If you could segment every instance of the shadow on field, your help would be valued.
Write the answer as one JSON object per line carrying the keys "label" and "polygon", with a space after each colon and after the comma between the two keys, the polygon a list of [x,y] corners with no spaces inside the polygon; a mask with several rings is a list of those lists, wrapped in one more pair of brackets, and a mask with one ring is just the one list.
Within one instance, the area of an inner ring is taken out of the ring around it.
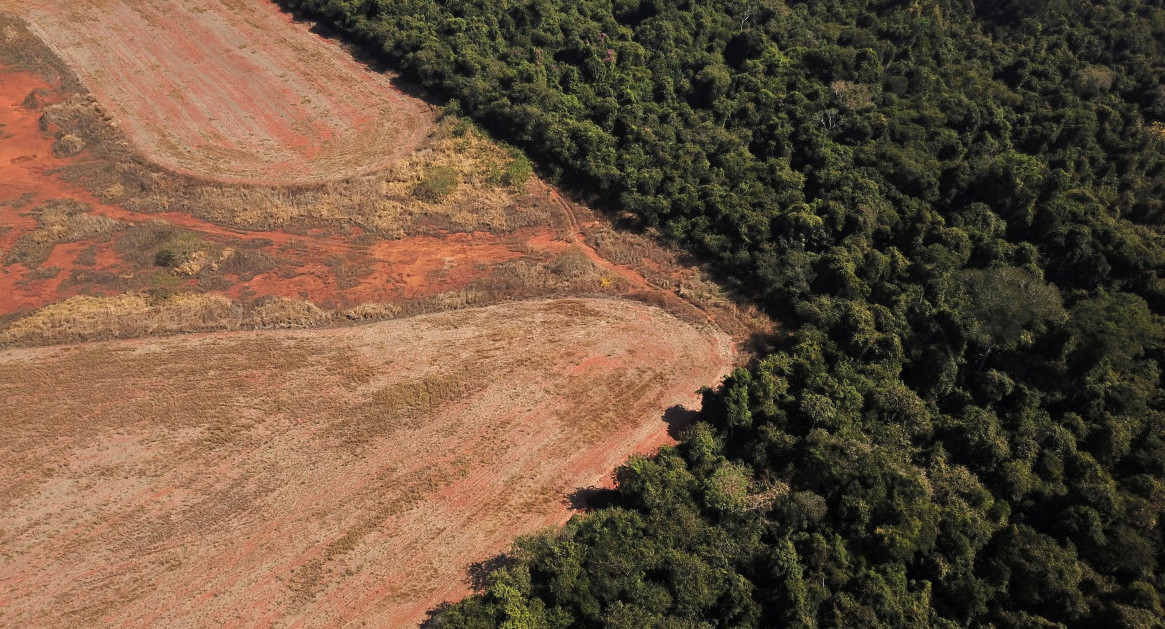
{"label": "shadow on field", "polygon": [[691,410],[679,405],[674,405],[663,412],[662,420],[667,426],[668,435],[673,439],[679,441],[685,429],[692,425],[698,415],[698,411]]}
{"label": "shadow on field", "polygon": [[[473,564],[467,569],[464,581],[476,594],[484,593],[489,585],[488,578],[491,573],[499,569],[512,567],[517,563],[517,559],[508,553],[503,552],[485,560]],[[419,629],[435,629],[442,626],[441,617],[454,603],[444,602],[427,611],[425,620],[419,625]]]}
{"label": "shadow on field", "polygon": [[[571,511],[585,513],[612,506],[618,498],[618,493],[615,489],[593,486],[579,487],[564,496],[564,502]],[[466,572],[465,581],[475,593],[483,593],[489,585],[489,574],[498,569],[511,567],[517,563],[517,558],[507,553],[502,553],[493,557],[471,565]],[[678,440],[683,432],[695,422],[698,412],[675,404],[664,412],[661,419],[667,426],[669,436]],[[420,625],[420,629],[436,629],[442,626],[441,616],[453,605],[447,602],[438,605],[428,611],[426,618]]]}
{"label": "shadow on field", "polygon": [[441,615],[449,609],[453,604],[449,602],[443,602],[426,612],[426,617],[419,626],[419,629],[436,629],[442,626]]}
{"label": "shadow on field", "polygon": [[571,511],[587,512],[606,507],[613,503],[617,493],[614,489],[592,486],[582,488],[578,488],[566,495],[566,503]]}
{"label": "shadow on field", "polygon": [[466,581],[475,592],[480,592],[485,590],[489,585],[488,578],[491,573],[497,570],[511,567],[517,563],[517,559],[508,553],[503,552],[495,556],[479,562],[472,564],[467,571]]}
{"label": "shadow on field", "polygon": [[357,61],[363,65],[371,72],[378,74],[390,74],[392,85],[405,94],[423,101],[432,106],[440,106],[444,103],[422,86],[403,77],[404,73],[399,63],[391,59],[388,54],[371,46],[361,46],[346,40],[341,32],[320,21],[309,12],[292,7],[284,0],[275,0],[276,5],[285,13],[290,15],[295,22],[307,26],[309,32],[322,38],[326,39],[343,48]]}

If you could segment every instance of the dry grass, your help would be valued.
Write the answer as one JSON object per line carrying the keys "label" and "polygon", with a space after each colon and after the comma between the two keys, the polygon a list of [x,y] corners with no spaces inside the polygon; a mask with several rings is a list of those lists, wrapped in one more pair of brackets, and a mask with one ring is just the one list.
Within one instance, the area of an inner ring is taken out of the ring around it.
{"label": "dry grass", "polygon": [[308,302],[287,298],[273,298],[261,301],[244,312],[240,326],[255,329],[292,328],[314,327],[331,322],[334,318],[334,313],[320,308]]}
{"label": "dry grass", "polygon": [[77,296],[44,307],[14,322],[0,333],[0,347],[32,346],[183,333],[251,329],[292,328],[313,327],[333,321],[334,314],[308,303],[284,298],[264,300],[245,306],[220,295],[200,294],[176,294],[160,299],[144,293],[133,293],[107,297]]}
{"label": "dry grass", "polygon": [[448,291],[429,297],[410,300],[394,306],[362,306],[344,313],[353,320],[373,319],[372,313],[391,313],[390,317],[408,316],[490,305],[515,300],[595,295],[603,294],[613,296],[621,295],[626,287],[622,278],[612,277],[605,274],[577,249],[570,249],[557,254],[526,257],[492,266],[487,276],[474,280],[465,288]]}
{"label": "dry grass", "polygon": [[70,134],[64,134],[54,143],[53,150],[55,155],[59,157],[70,157],[76,155],[86,148],[85,142],[77,136]]}
{"label": "dry grass", "polygon": [[165,172],[134,157],[105,109],[86,95],[45,108],[44,128],[53,131],[62,143],[67,136],[89,149],[91,156],[61,170],[65,178],[93,190],[101,199],[141,213],[184,212],[215,224],[247,230],[302,230],[323,226],[355,226],[380,237],[397,238],[440,230],[505,232],[554,222],[546,206],[520,203],[522,185],[510,185],[511,177],[497,175],[511,171],[518,157],[491,142],[475,129],[462,129],[455,119],[443,121],[423,148],[378,173],[318,185],[298,187],[251,186],[207,183]]}
{"label": "dry grass", "polygon": [[370,321],[392,319],[400,316],[402,310],[400,306],[396,304],[364,303],[343,311],[342,316],[351,321]]}
{"label": "dry grass", "polygon": [[51,201],[28,212],[35,217],[38,224],[36,229],[20,236],[3,259],[4,264],[21,264],[29,268],[35,268],[45,261],[55,245],[64,243],[86,241],[102,241],[109,238],[121,226],[117,221],[87,213],[88,208],[71,200]]}
{"label": "dry grass", "polygon": [[70,90],[81,90],[80,83],[75,76],[42,41],[29,32],[24,21],[11,15],[0,12],[0,59],[6,65],[16,70],[36,73],[44,77],[49,81]]}
{"label": "dry grass", "polygon": [[[579,249],[569,249],[558,254],[523,258],[493,266],[487,276],[471,281],[470,286],[391,304],[364,303],[339,312],[324,309],[303,300],[275,297],[239,302],[214,294],[183,292],[183,277],[197,274],[205,285],[208,273],[237,272],[233,265],[256,253],[198,241],[188,233],[175,231],[164,225],[146,225],[128,242],[142,244],[144,254],[157,250],[174,272],[151,274],[151,289],[108,297],[78,296],[41,308],[0,328],[0,347],[30,346],[212,331],[316,327],[338,323],[375,321],[489,305],[511,300],[607,293],[614,296],[622,292],[623,285],[604,276]],[[110,277],[108,283],[117,284],[118,278]]]}
{"label": "dry grass", "polygon": [[[50,133],[55,137],[54,151],[59,156],[73,155],[87,148],[93,159],[83,161],[94,166],[130,163],[135,160],[135,156],[119,130],[109,111],[90,95],[79,91],[63,102],[47,105],[42,108],[40,127],[43,132]],[[73,146],[60,147],[77,149],[72,153],[67,153],[57,148],[63,143]]]}
{"label": "dry grass", "polygon": [[[0,64],[43,74],[76,96],[43,107],[42,129],[56,137],[56,151],[61,155],[85,154],[61,171],[66,180],[83,185],[103,200],[143,213],[184,212],[219,225],[250,230],[304,230],[323,226],[341,229],[355,226],[380,237],[397,238],[439,230],[500,232],[553,223],[553,217],[546,206],[519,202],[531,167],[522,155],[492,142],[467,122],[452,117],[441,121],[421,148],[377,173],[317,184],[298,186],[236,185],[208,182],[170,172],[144,161],[132,148],[110,110],[85,91],[57,56],[29,31],[21,20],[0,15]],[[39,108],[41,99],[29,96]]]}
{"label": "dry grass", "polygon": [[[426,374],[420,378],[399,380],[385,385],[374,392],[371,397],[371,403],[365,411],[335,425],[334,433],[344,448],[362,447],[398,431],[415,427],[443,406],[455,401],[477,394],[492,380],[493,370],[482,369],[480,365],[470,366],[453,364],[449,370]],[[440,364],[432,367],[440,369]]]}

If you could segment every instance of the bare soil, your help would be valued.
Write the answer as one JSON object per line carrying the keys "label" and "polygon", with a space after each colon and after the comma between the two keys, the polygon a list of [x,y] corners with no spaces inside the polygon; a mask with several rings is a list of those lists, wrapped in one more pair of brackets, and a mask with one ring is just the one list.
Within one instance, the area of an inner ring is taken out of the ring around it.
{"label": "bare soil", "polygon": [[[89,159],[88,154],[66,157],[55,156],[53,134],[40,128],[44,105],[74,97],[32,73],[0,69],[0,281],[0,316],[30,311],[75,295],[110,295],[155,287],[163,274],[183,288],[215,291],[237,299],[298,298],[329,307],[344,308],[367,302],[399,304],[463,289],[487,280],[496,265],[521,259],[545,266],[570,247],[555,226],[529,227],[498,235],[483,231],[453,232],[434,230],[432,234],[387,240],[356,227],[323,223],[323,227],[291,233],[279,230],[246,230],[218,225],[183,212],[140,212],[104,200],[95,193],[64,178],[63,170]],[[86,215],[116,221],[116,225],[97,239],[86,233],[72,234],[44,225],[42,208],[64,201],[74,204]],[[183,234],[189,235],[194,254],[202,250],[209,264],[175,273],[156,264],[156,252],[170,240]],[[44,251],[44,257],[31,260],[14,256],[31,241]],[[546,206],[545,212],[558,211],[532,191],[517,200]],[[35,92],[41,96],[40,108],[27,107],[28,96]],[[37,271],[56,268],[52,274]]]}
{"label": "bare soil", "polygon": [[217,334],[0,352],[0,421],[5,434],[0,451],[0,625],[28,627],[119,626],[123,627],[412,626],[440,602],[466,594],[465,570],[507,547],[514,537],[566,521],[570,492],[608,482],[610,470],[633,452],[646,452],[670,440],[662,409],[696,404],[694,390],[723,376],[732,360],[728,337],[687,324],[655,308],[625,300],[571,299],[508,304],[339,329]]}
{"label": "bare soil", "polygon": [[405,95],[393,85],[391,74],[370,72],[335,44],[310,32],[307,25],[294,23],[272,3],[229,0],[190,2],[138,0],[0,0],[0,8],[26,18],[34,32],[73,70],[92,94],[109,108],[131,142],[152,161],[180,173],[224,181],[267,184],[317,182],[376,170],[411,153],[429,133],[434,113],[423,102]]}
{"label": "bare soil", "polygon": [[[638,298],[695,321],[710,319],[740,339],[765,325],[763,317],[730,301],[698,273],[643,237],[615,232],[535,178],[520,190],[491,186],[472,171],[465,173],[465,194],[475,198],[498,196],[491,206],[464,209],[456,199],[436,205],[392,196],[378,202],[374,185],[384,174],[342,185],[288,193],[275,188],[192,184],[173,174],[150,172],[117,149],[116,134],[99,130],[109,122],[99,120],[76,129],[90,141],[78,155],[60,156],[55,149],[66,130],[44,121],[62,119],[55,106],[96,116],[94,104],[69,89],[65,80],[0,67],[0,325],[78,295],[110,297],[137,292],[164,295],[187,292],[225,295],[245,307],[269,298],[291,298],[341,312],[372,303],[390,307],[362,309],[361,319],[406,315],[513,299],[602,293]],[[480,170],[496,167],[490,147],[471,134],[451,137],[444,150],[425,149],[425,157],[409,157],[404,172],[420,171],[430,161],[481,163]],[[30,344],[120,337],[128,330],[171,327],[125,325],[118,334],[83,333],[28,337]],[[262,220],[244,218],[241,214],[270,202]],[[159,253],[180,248],[170,265],[158,265]],[[148,190],[130,194],[128,180],[149,181]],[[186,331],[216,330],[214,322],[204,321]],[[451,220],[465,232],[433,227]],[[307,223],[279,217],[281,209]],[[119,175],[127,178],[127,185],[108,182]],[[351,209],[363,203],[371,208],[364,214]],[[102,192],[112,186],[122,191],[117,196]]]}

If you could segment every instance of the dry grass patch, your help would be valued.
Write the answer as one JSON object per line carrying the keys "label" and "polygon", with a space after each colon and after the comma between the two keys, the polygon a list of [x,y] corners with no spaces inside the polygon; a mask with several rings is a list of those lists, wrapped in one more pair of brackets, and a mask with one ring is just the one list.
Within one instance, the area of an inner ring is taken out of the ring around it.
{"label": "dry grass patch", "polygon": [[29,268],[37,267],[48,258],[53,248],[59,244],[84,241],[102,241],[111,237],[121,224],[117,221],[104,217],[88,214],[86,206],[70,200],[59,200],[49,202],[30,211],[37,221],[37,229],[20,236],[4,258],[4,264],[21,264]]}
{"label": "dry grass patch", "polygon": [[365,412],[337,424],[334,432],[344,448],[360,447],[404,429],[414,427],[443,406],[478,393],[493,379],[497,367],[483,369],[478,366],[455,365],[451,370],[426,374],[419,378],[396,381],[383,386],[372,394],[371,403]]}
{"label": "dry grass patch", "polygon": [[[261,253],[204,242],[191,233],[178,231],[163,224],[147,224],[128,231],[116,244],[120,249],[136,243],[141,258],[153,257],[170,270],[147,274],[149,288],[114,296],[77,296],[43,307],[0,328],[0,346],[33,346],[199,332],[285,328],[308,328],[340,323],[382,320],[489,305],[511,300],[600,294],[619,295],[626,287],[620,278],[606,275],[576,247],[554,254],[532,255],[492,266],[487,275],[473,280],[466,287],[392,303],[363,303],[338,312],[299,299],[267,297],[251,301],[236,301],[220,295],[188,291],[191,275],[204,285],[225,272],[238,272],[251,257]],[[66,282],[77,283],[83,274],[90,281],[100,280],[93,271],[74,271]],[[357,276],[367,271],[353,264],[333,259],[333,268],[350,267]],[[111,286],[118,285],[119,279],[113,275],[103,280]]]}
{"label": "dry grass patch", "polygon": [[353,321],[370,321],[390,319],[398,317],[402,312],[401,306],[397,304],[365,303],[343,311],[342,316]]}
{"label": "dry grass patch", "polygon": [[43,124],[58,140],[88,147],[91,156],[64,167],[61,175],[94,191],[101,199],[140,213],[183,212],[216,224],[240,229],[300,231],[319,226],[356,226],[379,237],[398,238],[440,230],[505,232],[527,227],[552,224],[554,218],[547,206],[519,202],[529,168],[525,158],[488,140],[479,130],[462,127],[456,119],[443,120],[423,147],[378,173],[310,186],[286,187],[208,183],[166,173],[128,154],[128,146],[105,110],[88,96],[77,96],[64,103],[47,107]]}
{"label": "dry grass patch", "polygon": [[[0,59],[6,65],[16,70],[35,73],[45,77],[50,82],[61,85],[66,89],[75,90],[82,89],[75,76],[43,42],[29,31],[24,21],[14,16],[0,12]],[[36,105],[35,101],[26,105]]]}
{"label": "dry grass patch", "polygon": [[202,294],[174,294],[161,299],[142,292],[106,297],[78,296],[44,307],[12,323],[0,332],[0,346],[31,346],[184,333],[250,329],[314,327],[332,321],[334,314],[305,302],[282,298],[263,300],[246,306],[220,295]]}
{"label": "dry grass patch", "polygon": [[322,309],[311,303],[294,299],[280,297],[263,300],[249,309],[242,318],[242,326],[254,329],[289,328],[302,328],[313,327],[331,322],[334,318],[334,312]]}
{"label": "dry grass patch", "polygon": [[517,151],[493,143],[467,122],[450,116],[432,127],[421,146],[374,173],[297,186],[240,185],[212,182],[180,175],[146,162],[134,151],[113,111],[117,105],[109,106],[84,91],[57,56],[18,19],[0,16],[0,64],[12,65],[48,76],[72,97],[55,104],[29,94],[30,104],[42,109],[41,129],[57,138],[53,150],[60,156],[79,156],[59,171],[64,179],[88,188],[104,201],[141,213],[182,212],[221,225],[239,229],[305,231],[310,228],[329,227],[341,231],[353,226],[382,238],[397,238],[439,230],[501,232],[554,223],[549,207],[522,202],[525,181],[531,176],[531,164]]}

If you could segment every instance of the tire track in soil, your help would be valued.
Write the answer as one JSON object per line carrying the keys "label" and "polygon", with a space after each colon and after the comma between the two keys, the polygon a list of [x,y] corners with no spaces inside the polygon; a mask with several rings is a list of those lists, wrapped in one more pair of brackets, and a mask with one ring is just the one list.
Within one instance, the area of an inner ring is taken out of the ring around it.
{"label": "tire track in soil", "polygon": [[538,179],[535,185],[536,189],[540,189],[567,218],[570,228],[571,236],[588,258],[600,268],[620,276],[625,279],[633,290],[670,293],[654,286],[639,273],[627,266],[616,264],[603,257],[587,242],[581,226],[573,209],[573,204],[562,196],[556,189]]}

